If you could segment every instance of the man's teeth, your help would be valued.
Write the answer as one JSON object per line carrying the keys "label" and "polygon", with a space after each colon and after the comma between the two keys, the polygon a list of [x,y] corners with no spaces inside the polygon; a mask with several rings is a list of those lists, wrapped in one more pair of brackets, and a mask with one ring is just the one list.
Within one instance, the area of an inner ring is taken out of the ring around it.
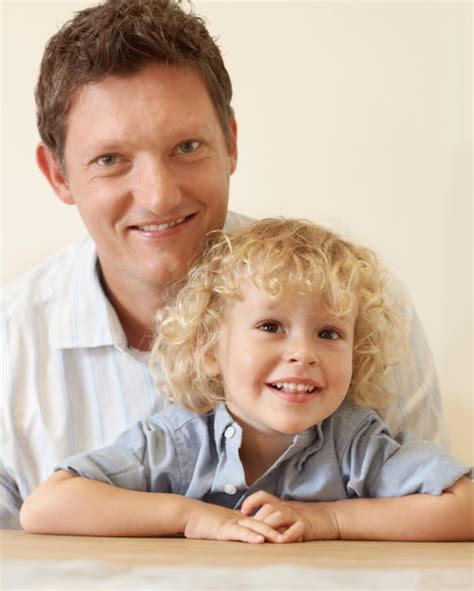
{"label": "man's teeth", "polygon": [[314,385],[304,384],[298,383],[300,384],[292,383],[272,383],[271,386],[279,390],[289,391],[294,392],[301,392],[310,393],[314,391],[315,387]]}
{"label": "man's teeth", "polygon": [[138,228],[142,231],[150,231],[148,232],[157,231],[161,231],[175,226],[181,223],[185,220],[185,216],[176,220],[170,222],[159,224],[154,224],[138,226]]}

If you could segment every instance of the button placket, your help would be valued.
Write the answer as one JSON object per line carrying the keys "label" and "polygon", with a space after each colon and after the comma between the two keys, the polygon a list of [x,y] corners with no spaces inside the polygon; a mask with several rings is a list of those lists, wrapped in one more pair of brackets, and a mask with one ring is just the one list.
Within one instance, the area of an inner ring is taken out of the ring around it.
{"label": "button placket", "polygon": [[222,431],[221,441],[222,447],[213,487],[213,491],[223,494],[229,497],[236,495],[238,496],[239,491],[246,489],[245,477],[239,453],[241,442],[241,429],[239,425],[233,422],[229,422]]}
{"label": "button placket", "polygon": [[[230,425],[225,429],[224,434],[225,439],[229,440],[233,438],[236,433],[236,428],[232,425]],[[224,492],[229,495],[233,495],[237,492],[237,488],[234,484],[230,483],[226,483],[224,486]]]}

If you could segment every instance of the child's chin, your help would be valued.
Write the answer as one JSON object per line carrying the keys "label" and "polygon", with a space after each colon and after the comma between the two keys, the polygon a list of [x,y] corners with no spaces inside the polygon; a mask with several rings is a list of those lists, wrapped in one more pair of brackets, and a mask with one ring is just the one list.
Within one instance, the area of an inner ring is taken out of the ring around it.
{"label": "child's chin", "polygon": [[305,423],[299,423],[297,424],[285,424],[281,425],[277,428],[275,430],[281,433],[289,436],[293,436],[303,432],[313,426]]}

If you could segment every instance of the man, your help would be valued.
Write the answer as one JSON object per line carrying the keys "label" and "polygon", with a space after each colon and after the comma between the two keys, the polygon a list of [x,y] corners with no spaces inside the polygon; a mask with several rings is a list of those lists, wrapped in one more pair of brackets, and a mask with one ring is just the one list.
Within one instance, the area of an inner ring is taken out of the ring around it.
{"label": "man", "polygon": [[[232,87],[220,53],[201,20],[181,10],[179,3],[169,0],[111,0],[81,12],[49,41],[43,59],[36,93],[40,142],[37,152],[38,165],[62,202],[76,205],[92,239],[66,249],[4,290],[3,332],[5,359],[2,411],[1,526],[18,527],[18,510],[23,500],[61,459],[74,453],[106,445],[131,424],[159,409],[162,403],[147,368],[147,352],[153,336],[155,311],[172,297],[193,260],[201,252],[204,234],[225,224],[229,230],[246,222],[244,218],[227,213],[229,181],[237,162],[236,125],[231,105]],[[411,350],[391,374],[399,396],[384,414],[393,432],[406,427],[423,437],[443,441],[444,427],[432,361],[412,306],[398,285],[392,288],[411,324]]]}

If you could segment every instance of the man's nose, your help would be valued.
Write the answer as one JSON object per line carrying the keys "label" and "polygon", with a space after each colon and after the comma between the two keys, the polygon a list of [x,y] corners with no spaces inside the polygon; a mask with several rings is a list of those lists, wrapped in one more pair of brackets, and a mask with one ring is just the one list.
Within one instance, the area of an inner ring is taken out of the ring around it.
{"label": "man's nose", "polygon": [[160,159],[149,157],[143,157],[136,165],[133,192],[135,202],[143,208],[157,215],[165,214],[173,209],[180,204],[182,198],[180,180],[177,175],[171,164]]}

